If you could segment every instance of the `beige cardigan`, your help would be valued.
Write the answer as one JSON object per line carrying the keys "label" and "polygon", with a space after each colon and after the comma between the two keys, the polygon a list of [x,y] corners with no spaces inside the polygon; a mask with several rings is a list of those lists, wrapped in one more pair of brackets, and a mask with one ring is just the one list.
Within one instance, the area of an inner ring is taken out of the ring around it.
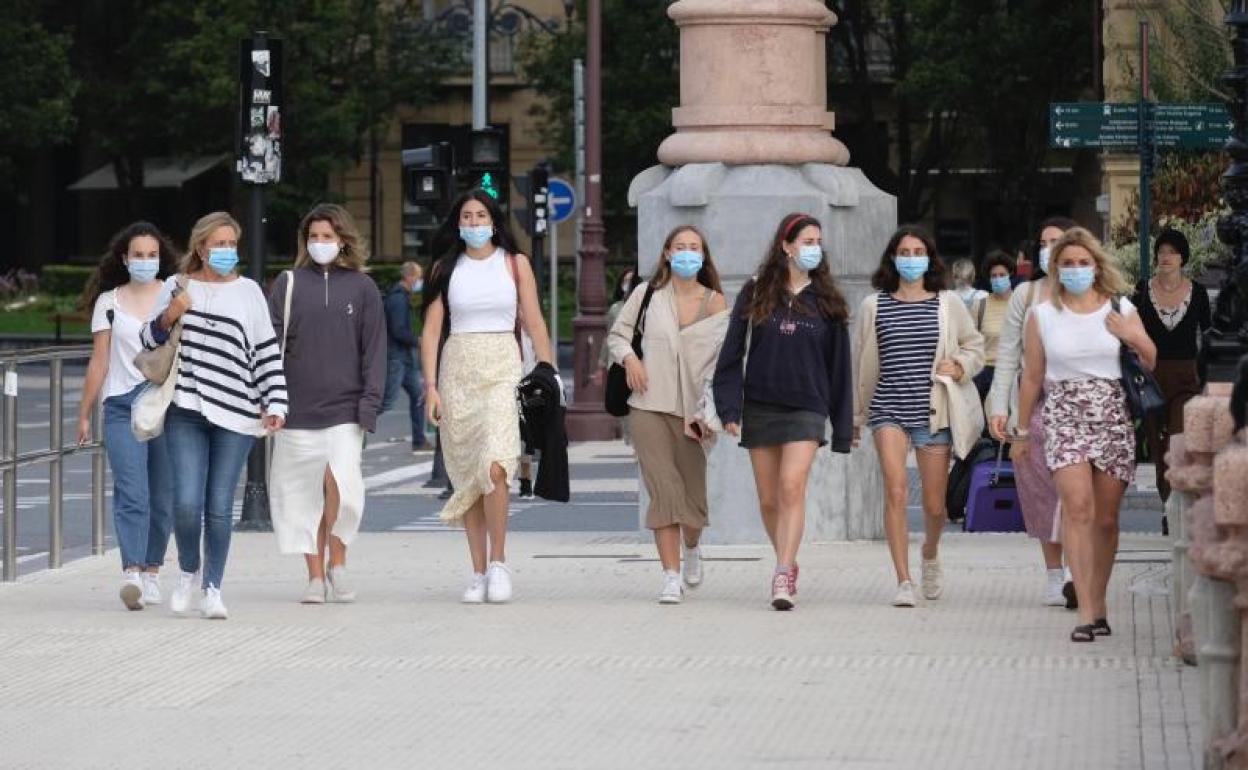
{"label": "beige cardigan", "polygon": [[[644,394],[634,392],[629,399],[629,407],[681,417],[686,423],[699,418],[713,425],[713,415],[705,414],[705,403],[714,399],[704,399],[727,328],[729,313],[727,309],[708,316],[683,329],[680,328],[674,293],[670,284],[654,292],[646,314],[641,346],[649,386]],[[625,303],[610,331],[607,341],[612,362],[621,364],[633,352],[631,342],[640,307],[648,284],[644,283],[636,288]]]}
{"label": "beige cardigan", "polygon": [[[953,435],[954,451],[958,457],[965,457],[982,434],[985,423],[984,414],[972,379],[984,366],[984,341],[963,301],[952,291],[940,291],[939,336],[931,374],[932,382],[930,432],[950,428]],[[854,426],[858,429],[867,424],[869,408],[879,377],[878,343],[876,337],[876,320],[878,294],[873,293],[863,299],[856,322],[857,384],[855,392]],[[959,382],[935,373],[935,365],[948,357],[962,365],[963,377]]]}

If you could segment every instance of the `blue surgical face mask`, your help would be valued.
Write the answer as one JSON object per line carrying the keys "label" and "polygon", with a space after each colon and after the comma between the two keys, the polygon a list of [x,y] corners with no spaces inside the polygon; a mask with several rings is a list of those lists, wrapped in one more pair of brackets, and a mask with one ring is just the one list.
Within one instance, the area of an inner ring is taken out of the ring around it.
{"label": "blue surgical face mask", "polygon": [[133,258],[127,261],[127,269],[132,280],[141,284],[150,282],[156,278],[160,268],[160,263],[159,259],[139,259]]}
{"label": "blue surgical face mask", "polygon": [[210,268],[219,275],[223,276],[228,275],[237,265],[239,260],[237,249],[233,247],[209,248],[209,257],[207,261]]}
{"label": "blue surgical face mask", "polygon": [[423,292],[424,280],[418,280],[413,283],[411,289],[411,293],[416,294]]}
{"label": "blue surgical face mask", "polygon": [[470,248],[477,249],[481,248],[490,242],[493,235],[493,227],[489,225],[481,225],[479,226],[460,226],[459,231],[460,237]]}
{"label": "blue surgical face mask", "polygon": [[1059,279],[1061,284],[1065,289],[1073,294],[1080,295],[1088,291],[1093,285],[1095,281],[1095,268],[1089,267],[1064,267],[1059,269]]}
{"label": "blue surgical face mask", "polygon": [[1040,270],[1046,273],[1048,272],[1051,252],[1050,247],[1044,246],[1039,250],[1038,259]]}
{"label": "blue surgical face mask", "polygon": [[796,259],[798,266],[803,270],[808,272],[818,267],[823,262],[823,254],[822,247],[817,244],[805,244],[800,247]]}
{"label": "blue surgical face mask", "polygon": [[895,265],[904,282],[914,282],[920,280],[928,271],[930,264],[930,258],[925,255],[914,256],[910,255],[896,255],[894,259]]}
{"label": "blue surgical face mask", "polygon": [[672,252],[670,260],[672,271],[678,276],[684,279],[694,279],[703,267],[704,258],[700,252],[688,250]]}
{"label": "blue surgical face mask", "polygon": [[1002,294],[1010,290],[1011,286],[1011,279],[1007,276],[994,276],[990,278],[990,286],[993,293]]}

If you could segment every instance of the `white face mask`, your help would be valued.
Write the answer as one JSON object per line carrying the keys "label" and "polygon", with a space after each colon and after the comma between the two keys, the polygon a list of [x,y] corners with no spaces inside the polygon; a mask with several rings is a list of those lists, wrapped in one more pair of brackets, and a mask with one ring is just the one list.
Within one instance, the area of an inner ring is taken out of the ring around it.
{"label": "white face mask", "polygon": [[1048,272],[1051,250],[1049,246],[1043,246],[1039,252],[1039,266],[1041,271]]}
{"label": "white face mask", "polygon": [[338,242],[309,242],[307,245],[307,250],[310,257],[319,265],[327,265],[333,262],[339,254],[340,248]]}

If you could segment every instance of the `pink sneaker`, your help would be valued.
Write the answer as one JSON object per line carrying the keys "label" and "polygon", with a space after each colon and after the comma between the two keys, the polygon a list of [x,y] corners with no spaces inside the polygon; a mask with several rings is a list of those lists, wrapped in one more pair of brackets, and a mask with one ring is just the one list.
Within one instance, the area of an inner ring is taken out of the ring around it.
{"label": "pink sneaker", "polygon": [[790,595],[796,598],[797,592],[797,586],[800,569],[795,561],[790,575],[789,588]]}
{"label": "pink sneaker", "polygon": [[793,609],[794,603],[790,586],[793,579],[792,571],[776,572],[773,577],[772,586],[772,599],[771,603],[774,609],[782,611]]}

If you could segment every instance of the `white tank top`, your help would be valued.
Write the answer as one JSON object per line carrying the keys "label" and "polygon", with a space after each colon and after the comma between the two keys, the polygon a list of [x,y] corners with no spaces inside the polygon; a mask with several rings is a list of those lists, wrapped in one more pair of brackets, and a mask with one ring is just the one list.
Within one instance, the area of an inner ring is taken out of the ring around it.
{"label": "white tank top", "polygon": [[[1090,313],[1080,314],[1065,308],[1059,310],[1047,300],[1036,305],[1030,312],[1036,316],[1044,348],[1046,368],[1045,378],[1048,383],[1093,379],[1106,379],[1115,380],[1121,378],[1120,351],[1121,342],[1106,327],[1105,322],[1111,310],[1111,303],[1107,301],[1101,308]],[[1132,315],[1136,308],[1124,297],[1120,302],[1120,309],[1124,316]]]}
{"label": "white tank top", "polygon": [[510,272],[504,251],[500,248],[486,259],[473,259],[464,254],[460,254],[450,282],[449,291],[451,334],[514,332],[517,316],[517,285]]}

